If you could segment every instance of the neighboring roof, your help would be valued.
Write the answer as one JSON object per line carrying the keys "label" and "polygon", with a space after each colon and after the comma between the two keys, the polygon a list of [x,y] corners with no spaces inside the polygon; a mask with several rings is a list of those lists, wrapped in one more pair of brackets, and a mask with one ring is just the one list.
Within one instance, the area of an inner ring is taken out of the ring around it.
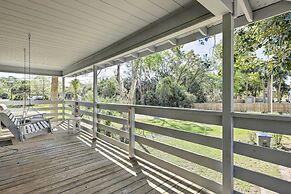
{"label": "neighboring roof", "polygon": [[[153,52],[164,50],[173,46],[186,43],[207,36],[221,32],[221,15],[230,11],[230,0],[217,0],[209,5],[208,0],[198,0],[199,2],[191,0],[122,0],[118,1],[112,0],[54,0],[35,0],[27,1],[11,0],[0,2],[0,71],[21,73],[23,69],[23,48],[28,46],[27,33],[31,33],[31,62],[32,72],[37,74],[60,75],[71,75],[77,72],[90,71],[93,64],[97,64],[101,68],[131,60],[137,57],[145,56]],[[258,20],[291,10],[291,2],[274,0],[250,0],[250,4],[241,7],[236,14],[240,16],[246,13],[248,19]],[[245,16],[237,18],[236,25],[239,26],[247,24]],[[243,2],[249,2],[246,0],[239,0]]]}

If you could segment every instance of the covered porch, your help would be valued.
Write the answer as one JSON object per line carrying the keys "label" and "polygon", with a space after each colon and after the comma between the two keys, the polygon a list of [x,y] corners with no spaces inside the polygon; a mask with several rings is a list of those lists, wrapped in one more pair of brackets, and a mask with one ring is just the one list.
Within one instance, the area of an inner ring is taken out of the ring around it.
{"label": "covered porch", "polygon": [[52,135],[43,136],[28,140],[25,144],[17,144],[9,147],[9,151],[5,152],[5,156],[1,160],[1,174],[0,187],[1,193],[103,193],[160,193],[164,192],[171,193],[181,192],[188,193],[205,193],[203,188],[188,181],[168,171],[161,169],[157,166],[141,158],[135,161],[129,160],[125,151],[101,139],[92,141],[92,135],[84,130],[78,135],[68,135],[66,131],[67,127],[66,124],[61,124],[56,127],[57,131]]}
{"label": "covered porch", "polygon": [[[233,92],[234,87],[233,68],[234,28],[290,11],[291,6],[289,1],[243,1],[220,0],[213,2],[200,0],[196,1],[175,1],[171,0],[161,2],[143,1],[138,4],[126,1],[116,4],[105,1],[101,5],[88,2],[81,5],[72,1],[58,2],[50,2],[46,5],[30,2],[28,7],[24,4],[6,2],[0,6],[6,12],[8,28],[3,31],[4,35],[17,42],[20,35],[11,33],[11,31],[22,28],[16,13],[20,13],[31,31],[39,35],[43,32],[46,37],[39,38],[36,42],[39,46],[45,48],[36,53],[37,58],[28,71],[32,74],[62,77],[62,91],[58,100],[36,101],[29,102],[35,109],[55,118],[53,126],[53,133],[20,142],[13,141],[14,145],[8,145],[0,149],[0,193],[224,193],[240,193],[234,186],[234,182],[238,180],[263,188],[266,192],[287,193],[291,192],[291,182],[240,165],[234,159],[237,155],[290,169],[291,154],[288,152],[235,141],[234,132],[237,128],[254,131],[262,131],[279,134],[290,135],[291,118],[287,116],[241,113],[234,111]],[[102,103],[98,101],[98,70],[117,65],[196,40],[223,32],[223,94],[222,111],[211,111],[191,109],[125,104]],[[67,78],[80,75],[93,71],[93,102],[65,101],[65,82]],[[222,130],[222,136],[218,137],[178,130],[173,126],[161,126],[137,120],[139,116],[154,117],[171,120],[219,126]],[[167,138],[185,142],[190,145],[218,151],[219,159],[205,156],[175,145],[156,141],[153,133]],[[213,177],[199,174],[152,153],[152,149],[158,150],[161,155],[170,155],[191,163],[193,167],[198,165],[218,174],[220,181],[214,181]],[[1,61],[0,72],[22,73],[21,56],[10,55]],[[77,113],[82,115],[81,130],[78,134],[69,134],[67,130],[74,126],[68,126],[68,119]],[[4,139],[9,141],[10,137],[8,130],[4,128],[0,135]],[[17,109],[23,102],[8,101],[6,104]],[[3,45],[0,50],[8,54],[14,51]],[[120,21],[109,13],[122,12]],[[88,31],[77,31],[93,24],[96,25]],[[46,16],[38,21],[38,9]],[[107,115],[106,111],[118,112],[119,116]],[[71,18],[63,17],[63,11],[67,14],[72,10]],[[43,53],[48,53],[46,63],[42,60]],[[113,122],[115,126],[108,126],[103,122]],[[56,17],[48,14],[47,10],[52,10]],[[33,10],[34,17],[28,14],[29,9]],[[100,18],[99,24],[95,23],[94,18]],[[14,10],[14,16],[9,15],[9,11]],[[65,54],[60,55],[63,49],[67,49]],[[36,107],[40,104],[49,106],[47,107]],[[125,23],[131,19],[127,29]],[[55,37],[51,42],[45,39]],[[96,10],[101,13],[93,16]],[[77,20],[73,16],[80,14]],[[139,12],[142,18],[136,18]],[[96,40],[96,32],[100,38]],[[43,21],[47,26],[40,25]],[[59,22],[59,17],[64,19]],[[153,8],[160,10],[155,12]],[[58,8],[53,7],[58,4]]]}

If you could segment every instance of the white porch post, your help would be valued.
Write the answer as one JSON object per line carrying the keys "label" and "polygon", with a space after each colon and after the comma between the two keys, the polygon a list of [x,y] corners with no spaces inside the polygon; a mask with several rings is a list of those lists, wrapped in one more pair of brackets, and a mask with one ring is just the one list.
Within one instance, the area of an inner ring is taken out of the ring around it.
{"label": "white porch post", "polygon": [[233,109],[233,76],[234,72],[233,65],[233,48],[234,44],[233,40],[234,32],[234,19],[231,13],[223,15],[223,119],[222,123],[223,125],[223,190],[223,194],[233,194],[233,119],[232,115]]}
{"label": "white porch post", "polygon": [[97,66],[95,65],[93,65],[93,140],[96,139],[97,139],[97,133],[96,135],[97,131],[97,98],[96,100],[97,96]]}
{"label": "white porch post", "polygon": [[65,77],[62,77],[62,119],[64,122],[65,118]]}

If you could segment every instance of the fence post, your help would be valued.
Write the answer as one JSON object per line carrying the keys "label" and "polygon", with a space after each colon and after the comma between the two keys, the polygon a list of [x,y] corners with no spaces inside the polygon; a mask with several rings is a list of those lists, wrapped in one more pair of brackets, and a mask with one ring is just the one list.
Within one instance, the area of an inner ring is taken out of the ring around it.
{"label": "fence post", "polygon": [[232,117],[233,109],[233,59],[234,55],[233,54],[233,49],[234,23],[234,19],[232,13],[228,13],[223,16],[223,25],[222,23],[223,29],[223,114],[222,118],[223,132],[223,175],[223,189],[222,194],[232,194],[234,190],[233,187],[233,115]]}
{"label": "fence post", "polygon": [[133,159],[134,157],[135,159],[135,152],[134,154],[135,144],[135,133],[134,135],[135,127],[135,108],[133,107],[131,107],[128,112],[128,120],[129,136],[129,158]]}

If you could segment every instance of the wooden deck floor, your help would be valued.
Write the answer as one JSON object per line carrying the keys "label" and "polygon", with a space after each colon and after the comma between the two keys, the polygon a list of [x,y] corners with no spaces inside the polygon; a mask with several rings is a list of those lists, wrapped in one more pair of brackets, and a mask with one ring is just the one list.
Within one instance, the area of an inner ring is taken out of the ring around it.
{"label": "wooden deck floor", "polygon": [[11,193],[11,194],[24,193],[121,193],[206,193],[205,190],[177,177],[176,176],[142,160],[135,162],[131,162],[128,158],[126,153],[111,145],[101,140],[97,139],[97,143],[91,141],[90,134],[83,132],[76,136],[68,134],[60,128],[65,128],[64,123],[58,127],[58,132],[29,140],[25,142],[10,146],[0,147],[0,193]]}

